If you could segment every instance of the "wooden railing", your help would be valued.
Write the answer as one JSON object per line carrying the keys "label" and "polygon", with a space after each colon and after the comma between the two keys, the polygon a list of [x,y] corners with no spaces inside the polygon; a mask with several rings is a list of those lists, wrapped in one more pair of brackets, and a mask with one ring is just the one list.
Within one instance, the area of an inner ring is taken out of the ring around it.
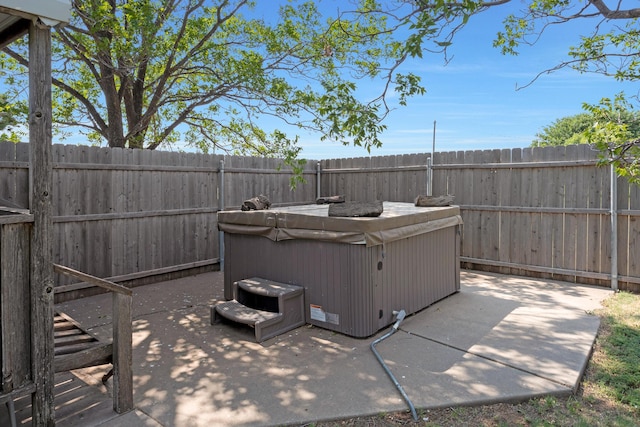
{"label": "wooden railing", "polygon": [[[58,273],[78,279],[109,291],[113,293],[112,316],[113,329],[112,352],[113,378],[113,407],[116,412],[123,413],[133,409],[133,385],[132,362],[132,290],[124,286],[80,272],[65,266],[54,264],[54,271]],[[70,370],[85,366],[93,360],[99,360],[100,356],[86,350],[72,355],[65,355],[65,360],[57,365],[57,369]]]}

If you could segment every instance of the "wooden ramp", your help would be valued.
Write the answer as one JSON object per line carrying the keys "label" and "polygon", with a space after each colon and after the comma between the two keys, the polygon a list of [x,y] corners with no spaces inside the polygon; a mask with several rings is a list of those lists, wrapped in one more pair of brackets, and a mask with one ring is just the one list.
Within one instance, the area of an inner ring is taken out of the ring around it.
{"label": "wooden ramp", "polygon": [[111,343],[104,343],[88,332],[72,319],[62,313],[56,313],[54,325],[54,366],[55,372],[60,372],[108,363],[112,364],[113,370],[103,378],[103,382],[113,374],[113,409],[120,414],[133,409],[132,339],[132,291],[127,287],[77,271],[67,267],[54,264],[54,271],[102,288],[112,293],[113,298],[112,302],[113,334]]}
{"label": "wooden ramp", "polygon": [[56,312],[54,318],[54,366],[55,372],[62,372],[86,367],[112,363],[113,359],[113,344],[110,342],[102,342],[95,336],[86,330],[72,318],[61,312]]}

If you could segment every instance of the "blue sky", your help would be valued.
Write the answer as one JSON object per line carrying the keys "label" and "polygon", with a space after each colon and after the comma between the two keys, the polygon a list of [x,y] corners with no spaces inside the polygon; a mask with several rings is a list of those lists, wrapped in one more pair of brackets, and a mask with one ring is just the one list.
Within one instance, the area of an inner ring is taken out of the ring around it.
{"label": "blue sky", "polygon": [[[613,79],[591,74],[581,74],[566,69],[542,76],[529,87],[517,90],[531,81],[537,73],[554,66],[566,57],[569,46],[577,44],[580,35],[587,35],[593,30],[594,20],[555,26],[533,47],[522,46],[518,57],[504,56],[491,44],[505,16],[520,7],[519,1],[513,4],[493,9],[475,17],[454,41],[449,53],[454,57],[446,66],[442,55],[429,55],[405,65],[404,71],[410,70],[421,77],[427,92],[424,96],[411,98],[407,107],[398,107],[386,120],[387,129],[382,136],[383,147],[371,151],[372,156],[427,152],[431,151],[433,136],[433,122],[436,121],[436,151],[453,151],[528,147],[538,132],[558,118],[581,113],[583,102],[597,104],[602,97],[610,97],[623,90],[629,94],[638,92],[637,84],[617,82]],[[318,136],[301,134],[302,158],[317,159],[370,156],[365,149],[321,142]]]}

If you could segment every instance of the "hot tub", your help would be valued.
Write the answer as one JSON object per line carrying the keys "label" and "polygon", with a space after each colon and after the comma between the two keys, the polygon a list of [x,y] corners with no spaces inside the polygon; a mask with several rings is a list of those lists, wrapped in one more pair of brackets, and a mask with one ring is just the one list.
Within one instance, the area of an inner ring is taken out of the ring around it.
{"label": "hot tub", "polygon": [[304,287],[305,303],[305,319],[307,323],[355,337],[368,337],[394,322],[393,311],[403,309],[410,315],[459,290],[459,247],[461,219],[458,206],[436,207],[416,207],[410,203],[384,202],[384,212],[378,217],[328,217],[328,205],[308,205],[285,207],[259,211],[224,211],[218,213],[218,227],[224,234],[224,290],[226,299],[233,299],[233,282],[252,277],[258,277]]}

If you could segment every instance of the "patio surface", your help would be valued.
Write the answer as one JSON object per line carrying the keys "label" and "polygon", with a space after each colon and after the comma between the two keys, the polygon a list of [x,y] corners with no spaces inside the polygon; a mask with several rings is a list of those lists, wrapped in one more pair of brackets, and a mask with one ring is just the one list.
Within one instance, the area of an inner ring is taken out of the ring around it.
{"label": "patio surface", "polygon": [[[388,332],[388,328],[367,339],[357,339],[307,325],[261,343],[256,343],[251,329],[225,324],[210,325],[210,306],[223,300],[223,273],[215,272],[134,288],[133,359],[135,410],[121,416],[112,410],[111,379],[105,388],[99,381],[109,365],[56,375],[56,426],[153,427],[304,425],[318,421],[376,414],[391,411],[409,411],[406,403],[369,348],[370,342]],[[577,386],[587,364],[600,320],[590,313],[612,292],[608,289],[546,280],[540,280],[471,271],[461,271],[461,291],[404,320],[399,331],[375,346],[419,413],[420,409],[523,400],[534,396],[571,394]],[[111,295],[100,295],[59,305],[58,307],[98,335],[111,336]],[[19,425],[30,425],[31,410],[29,398],[15,401]],[[6,410],[0,407],[0,426],[9,425]]]}

